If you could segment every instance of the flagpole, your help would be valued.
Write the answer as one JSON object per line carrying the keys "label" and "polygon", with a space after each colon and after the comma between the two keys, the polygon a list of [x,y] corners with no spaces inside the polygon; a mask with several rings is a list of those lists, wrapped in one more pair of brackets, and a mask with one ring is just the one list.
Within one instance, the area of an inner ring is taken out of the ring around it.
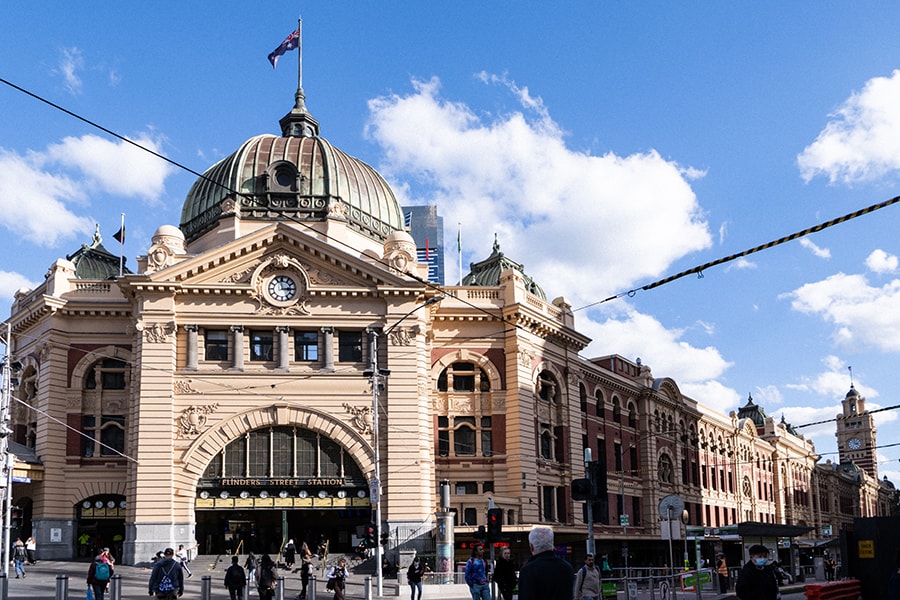
{"label": "flagpole", "polygon": [[301,100],[305,98],[305,97],[302,87],[302,18],[298,17],[298,28],[297,26],[298,38],[297,46],[298,52],[298,85],[296,95],[298,108],[306,108],[301,104]]}
{"label": "flagpole", "polygon": [[123,277],[124,267],[124,242],[125,238],[124,229],[124,223],[125,215],[124,211],[121,215],[121,223],[120,230],[122,233],[120,241],[120,250],[119,273],[119,277]]}
{"label": "flagpole", "polygon": [[459,284],[461,287],[463,278],[462,263],[461,238],[461,224],[462,223],[458,222],[458,234],[457,238],[458,256],[459,280]]}

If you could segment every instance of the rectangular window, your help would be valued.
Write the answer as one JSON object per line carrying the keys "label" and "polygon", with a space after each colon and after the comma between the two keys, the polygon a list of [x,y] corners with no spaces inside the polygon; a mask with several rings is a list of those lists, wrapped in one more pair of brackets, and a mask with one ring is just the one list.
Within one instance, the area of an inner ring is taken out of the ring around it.
{"label": "rectangular window", "polygon": [[615,441],[614,446],[614,450],[615,466],[614,468],[617,473],[621,473],[623,470],[623,458],[622,453],[623,449],[621,443]]}
{"label": "rectangular window", "polygon": [[230,443],[227,447],[225,455],[225,477],[246,477],[245,467],[246,461],[246,447],[244,438],[239,438],[236,443]]}
{"label": "rectangular window", "polygon": [[629,455],[631,473],[629,473],[633,476],[637,476],[639,467],[638,454],[637,448],[632,446],[629,450],[630,457]]}
{"label": "rectangular window", "polygon": [[493,493],[494,491],[494,482],[492,481],[485,481],[482,485],[483,493]]}
{"label": "rectangular window", "polygon": [[94,433],[96,421],[96,417],[89,415],[82,415],[82,432],[86,435],[81,437],[82,441],[82,450],[81,455],[88,458],[94,456],[94,448],[95,444],[94,439]]}
{"label": "rectangular window", "polygon": [[477,509],[470,507],[464,509],[464,525],[472,526],[477,525]]}
{"label": "rectangular window", "polygon": [[293,453],[293,430],[285,427],[279,427],[274,430],[272,438],[273,454],[272,466],[273,468],[273,477],[290,477],[294,475],[292,471],[293,463],[292,457]]}
{"label": "rectangular window", "polygon": [[212,361],[221,361],[228,360],[228,332],[224,330],[205,330],[205,359]]}
{"label": "rectangular window", "polygon": [[454,452],[456,456],[470,456],[475,454],[475,417],[454,417]]}
{"label": "rectangular window", "polygon": [[544,521],[556,521],[555,502],[555,488],[550,486],[544,486],[541,488],[542,496],[542,515]]}
{"label": "rectangular window", "polygon": [[100,440],[103,445],[100,446],[100,456],[118,456],[118,453],[124,452],[125,446],[125,417],[119,416],[107,416],[105,415],[101,417],[102,426],[101,424]]}
{"label": "rectangular window", "polygon": [[481,452],[483,456],[492,456],[493,451],[492,448],[492,417],[481,417]]}
{"label": "rectangular window", "polygon": [[249,434],[249,454],[248,477],[268,477],[270,460],[269,431],[265,429],[251,431]]}
{"label": "rectangular window", "polygon": [[632,497],[631,518],[631,524],[634,526],[641,526],[641,518],[640,497]]}
{"label": "rectangular window", "polygon": [[439,456],[449,456],[450,445],[449,426],[449,419],[445,416],[438,416],[438,452]]}
{"label": "rectangular window", "polygon": [[460,481],[456,483],[455,493],[458,495],[474,495],[478,494],[478,487],[477,482],[471,481]]}
{"label": "rectangular window", "polygon": [[362,331],[350,331],[342,330],[338,332],[338,360],[341,362],[362,362]]}
{"label": "rectangular window", "polygon": [[317,460],[318,448],[318,441],[316,433],[308,430],[299,430],[296,437],[297,467],[297,475],[300,477],[313,477],[318,476]]}
{"label": "rectangular window", "polygon": [[294,360],[300,362],[313,362],[318,360],[318,333],[315,331],[295,331],[294,336]]}
{"label": "rectangular window", "polygon": [[250,336],[250,361],[272,361],[274,345],[272,332],[258,331],[251,331]]}
{"label": "rectangular window", "polygon": [[339,444],[331,439],[324,438],[320,440],[320,471],[319,476],[324,477],[336,477],[341,476],[341,449]]}

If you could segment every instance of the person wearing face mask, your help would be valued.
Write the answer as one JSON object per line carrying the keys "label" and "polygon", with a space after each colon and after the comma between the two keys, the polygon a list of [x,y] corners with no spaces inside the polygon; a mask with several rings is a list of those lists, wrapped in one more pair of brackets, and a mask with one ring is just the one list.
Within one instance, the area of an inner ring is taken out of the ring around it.
{"label": "person wearing face mask", "polygon": [[768,550],[765,546],[757,544],[750,547],[748,551],[750,559],[743,567],[735,586],[736,595],[741,600],[776,600],[778,596],[778,585],[773,567],[768,564]]}

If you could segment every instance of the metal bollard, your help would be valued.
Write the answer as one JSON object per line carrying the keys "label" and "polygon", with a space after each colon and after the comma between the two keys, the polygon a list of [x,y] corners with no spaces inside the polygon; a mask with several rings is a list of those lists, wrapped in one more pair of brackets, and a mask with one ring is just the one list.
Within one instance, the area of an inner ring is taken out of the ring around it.
{"label": "metal bollard", "polygon": [[121,575],[116,574],[110,579],[109,596],[110,600],[122,600],[121,587]]}
{"label": "metal bollard", "polygon": [[307,600],[317,600],[317,579],[315,575],[311,575],[309,580],[309,584],[307,594]]}
{"label": "metal bollard", "polygon": [[245,587],[243,588],[242,597],[243,600],[249,600],[250,588],[251,583],[253,580],[249,577],[248,576],[247,581]]}
{"label": "metal bollard", "polygon": [[364,579],[364,600],[372,600],[372,585],[371,581],[372,577],[367,575]]}
{"label": "metal bollard", "polygon": [[285,590],[284,588],[285,580],[284,576],[278,577],[278,582],[276,586],[275,593],[275,600],[284,600],[284,594]]}
{"label": "metal bollard", "polygon": [[4,573],[0,573],[0,600],[8,600],[8,576]]}
{"label": "metal bollard", "polygon": [[200,596],[201,600],[211,600],[211,579],[212,579],[210,575],[204,575],[201,579],[201,594]]}
{"label": "metal bollard", "polygon": [[68,600],[68,575],[61,574],[56,576],[56,581],[55,600]]}

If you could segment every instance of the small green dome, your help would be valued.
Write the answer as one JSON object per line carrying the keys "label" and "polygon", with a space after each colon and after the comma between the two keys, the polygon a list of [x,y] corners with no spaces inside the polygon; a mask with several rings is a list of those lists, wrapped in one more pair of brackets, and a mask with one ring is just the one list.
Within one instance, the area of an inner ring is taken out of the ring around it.
{"label": "small green dome", "polygon": [[462,281],[462,286],[499,286],[501,273],[509,269],[514,269],[520,272],[525,282],[526,290],[530,293],[546,301],[546,294],[538,284],[529,276],[524,273],[524,266],[509,259],[500,250],[499,243],[495,234],[492,254],[486,259],[477,263],[470,263],[470,273],[465,276]]}

